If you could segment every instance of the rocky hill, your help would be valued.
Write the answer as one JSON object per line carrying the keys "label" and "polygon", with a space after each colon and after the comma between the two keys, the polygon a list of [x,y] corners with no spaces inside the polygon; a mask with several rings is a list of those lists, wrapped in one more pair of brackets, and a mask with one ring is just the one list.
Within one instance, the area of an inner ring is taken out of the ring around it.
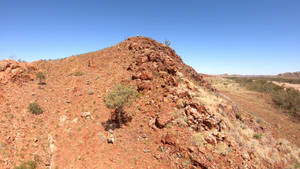
{"label": "rocky hill", "polygon": [[290,72],[279,74],[278,73],[278,77],[293,78],[300,78],[300,71],[298,72]]}
{"label": "rocky hill", "polygon": [[[241,115],[240,110],[225,96],[220,93],[204,80],[203,74],[199,74],[192,68],[184,63],[174,50],[167,46],[149,38],[143,37],[132,37],[114,46],[98,51],[57,60],[26,63],[7,60],[0,62],[0,108],[1,112],[0,121],[0,168],[11,168],[22,165],[34,165],[38,168],[149,168],[274,168],[283,168],[294,167],[299,163],[300,150],[286,141],[274,139],[268,129],[261,126],[249,115]],[[113,110],[106,107],[105,97],[118,84],[133,86],[139,93],[139,97],[125,110],[131,121],[119,127],[108,127],[111,121]],[[34,102],[39,104],[44,113],[35,114],[31,113],[28,108],[29,104]],[[36,78],[36,72],[42,72],[45,76],[45,82],[41,83]]]}

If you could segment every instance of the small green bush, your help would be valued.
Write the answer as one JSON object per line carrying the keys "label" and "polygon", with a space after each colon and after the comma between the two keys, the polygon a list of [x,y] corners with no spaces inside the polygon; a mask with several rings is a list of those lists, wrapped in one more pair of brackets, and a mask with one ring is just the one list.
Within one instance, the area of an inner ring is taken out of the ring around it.
{"label": "small green bush", "polygon": [[29,111],[33,114],[38,115],[43,113],[43,111],[41,107],[40,107],[38,103],[34,102],[35,103],[30,103],[28,107]]}
{"label": "small green bush", "polygon": [[26,161],[28,162],[24,162],[19,166],[18,166],[13,169],[36,169],[37,167],[37,163],[34,161]]}
{"label": "small green bush", "polygon": [[[139,96],[139,94],[136,89],[130,86],[122,85],[116,85],[113,90],[104,97],[104,101],[107,107],[113,109],[115,109],[116,110],[112,112],[111,117],[112,118],[108,121],[108,125],[110,123],[114,123],[118,126],[115,128],[120,128],[122,124],[124,124],[128,123],[132,119],[130,115],[129,115],[124,111],[124,107],[126,106],[130,106],[132,102],[135,98]],[[107,130],[108,129],[107,127],[109,126],[106,126]]]}
{"label": "small green bush", "polygon": [[261,133],[255,133],[253,136],[253,138],[257,139],[261,139],[262,135]]}
{"label": "small green bush", "polygon": [[130,86],[122,85],[118,85],[114,87],[113,91],[112,91],[107,95],[105,96],[105,100],[104,100],[107,107],[112,109],[116,109],[120,108],[123,109],[123,107],[130,105],[132,102],[139,94],[136,89]]}
{"label": "small green bush", "polygon": [[45,79],[46,79],[46,78],[43,72],[38,72],[36,75],[36,77],[39,81],[40,84],[43,84]]}

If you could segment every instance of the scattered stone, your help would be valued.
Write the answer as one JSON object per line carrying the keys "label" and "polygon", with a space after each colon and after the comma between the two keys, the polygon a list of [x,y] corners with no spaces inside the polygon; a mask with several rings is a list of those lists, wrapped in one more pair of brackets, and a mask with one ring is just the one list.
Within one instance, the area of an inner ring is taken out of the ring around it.
{"label": "scattered stone", "polygon": [[250,158],[248,154],[249,153],[244,153],[243,152],[242,157],[244,160],[249,160]]}
{"label": "scattered stone", "polygon": [[167,111],[165,112],[161,112],[156,119],[155,125],[159,128],[163,128],[169,123],[173,120],[173,115]]}
{"label": "scattered stone", "polygon": [[33,140],[35,143],[39,141],[38,138],[34,138],[34,140]]}
{"label": "scattered stone", "polygon": [[78,118],[74,118],[72,121],[73,123],[77,123],[78,122]]}
{"label": "scattered stone", "polygon": [[177,71],[177,75],[180,79],[181,77],[182,79],[183,75],[181,72]]}
{"label": "scattered stone", "polygon": [[111,129],[110,129],[107,131],[111,134],[113,134],[115,132]]}
{"label": "scattered stone", "polygon": [[110,134],[108,139],[107,140],[107,141],[109,144],[113,144],[114,142],[114,138],[113,134]]}
{"label": "scattered stone", "polygon": [[158,160],[161,159],[161,155],[157,153],[152,156]]}
{"label": "scattered stone", "polygon": [[81,117],[83,118],[87,118],[91,116],[91,113],[89,112],[81,112]]}
{"label": "scattered stone", "polygon": [[90,89],[88,92],[89,95],[93,95],[94,93],[94,91]]}
{"label": "scattered stone", "polygon": [[176,103],[177,104],[177,108],[180,108],[178,109],[183,108],[185,107],[183,99],[178,99]]}
{"label": "scattered stone", "polygon": [[176,137],[169,133],[168,133],[161,139],[163,140],[161,140],[163,144],[167,144],[175,146],[177,145],[177,141]]}
{"label": "scattered stone", "polygon": [[188,149],[190,152],[195,152],[196,151],[196,147],[193,146],[189,146]]}
{"label": "scattered stone", "polygon": [[146,91],[151,90],[151,86],[152,88],[151,83],[147,82],[142,82],[137,84],[138,90],[139,91]]}
{"label": "scattered stone", "polygon": [[157,129],[156,125],[155,124],[156,120],[157,119],[153,118],[149,120],[148,126],[155,130]]}
{"label": "scattered stone", "polygon": [[148,153],[152,151],[150,150],[146,149],[142,150],[145,152],[143,153]]}

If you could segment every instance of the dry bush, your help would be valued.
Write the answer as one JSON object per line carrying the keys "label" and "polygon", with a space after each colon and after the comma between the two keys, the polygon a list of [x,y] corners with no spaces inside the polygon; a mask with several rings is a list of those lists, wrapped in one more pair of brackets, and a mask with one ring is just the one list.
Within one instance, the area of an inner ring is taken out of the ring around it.
{"label": "dry bush", "polygon": [[40,107],[38,103],[34,102],[35,103],[30,103],[28,107],[29,111],[33,114],[38,115],[43,113],[43,111],[41,107]]}
{"label": "dry bush", "polygon": [[39,84],[45,84],[45,80],[46,78],[43,72],[39,72],[36,74],[36,78],[39,80]]}
{"label": "dry bush", "polygon": [[26,161],[28,162],[24,162],[19,166],[18,166],[13,169],[36,169],[37,167],[37,165],[35,161]]}

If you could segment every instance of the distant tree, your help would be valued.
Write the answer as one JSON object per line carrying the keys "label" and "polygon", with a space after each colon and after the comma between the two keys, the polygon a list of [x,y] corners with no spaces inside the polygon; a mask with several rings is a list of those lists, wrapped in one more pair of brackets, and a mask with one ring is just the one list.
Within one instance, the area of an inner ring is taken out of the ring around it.
{"label": "distant tree", "polygon": [[165,39],[164,44],[169,47],[171,44],[172,43],[168,40],[166,40]]}

